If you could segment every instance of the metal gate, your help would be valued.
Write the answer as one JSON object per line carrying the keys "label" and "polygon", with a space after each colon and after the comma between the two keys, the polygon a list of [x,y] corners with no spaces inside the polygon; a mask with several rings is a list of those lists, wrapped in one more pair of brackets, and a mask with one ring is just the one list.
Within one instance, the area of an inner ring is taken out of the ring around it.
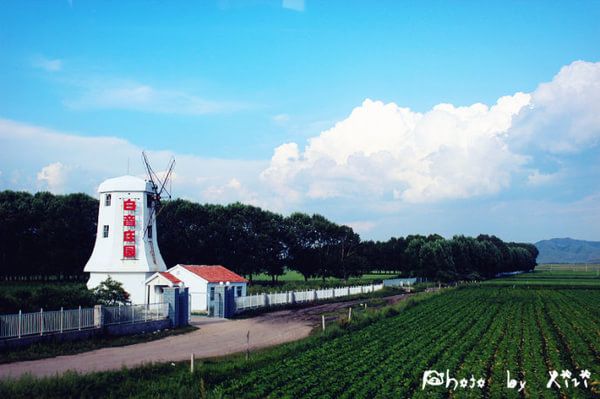
{"label": "metal gate", "polygon": [[234,315],[235,311],[235,303],[234,288],[229,286],[218,286],[214,288],[214,296],[209,297],[209,304],[208,308],[210,317],[228,318]]}

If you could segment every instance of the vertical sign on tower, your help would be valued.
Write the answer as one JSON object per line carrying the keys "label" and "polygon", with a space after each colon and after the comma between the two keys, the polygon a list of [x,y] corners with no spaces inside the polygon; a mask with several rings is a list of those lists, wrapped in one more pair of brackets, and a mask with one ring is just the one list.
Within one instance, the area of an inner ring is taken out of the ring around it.
{"label": "vertical sign on tower", "polygon": [[135,259],[136,255],[135,237],[136,219],[135,215],[136,211],[136,202],[130,199],[126,199],[123,203],[123,250],[123,257],[126,259]]}

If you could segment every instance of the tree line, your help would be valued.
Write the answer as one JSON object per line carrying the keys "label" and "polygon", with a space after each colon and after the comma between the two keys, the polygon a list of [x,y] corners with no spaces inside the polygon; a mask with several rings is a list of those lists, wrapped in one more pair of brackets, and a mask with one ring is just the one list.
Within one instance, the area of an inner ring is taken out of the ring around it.
{"label": "tree line", "polygon": [[[440,280],[473,279],[488,278],[500,273],[521,270],[532,270],[536,264],[537,250],[533,244],[504,242],[495,236],[481,235],[474,237],[456,236],[448,240],[436,234],[427,236],[417,235],[390,238],[386,241],[363,240],[348,226],[335,224],[319,214],[294,213],[286,217],[257,207],[236,203],[228,205],[200,204],[180,199],[163,203],[157,223],[160,250],[168,267],[178,264],[221,264],[250,279],[258,273],[267,273],[274,280],[287,269],[297,271],[305,277],[336,277],[345,279],[375,270]],[[84,279],[83,268],[92,251],[95,239],[99,201],[85,194],[54,195],[45,192],[33,194],[24,192],[2,191],[0,197],[0,278],[51,279]]]}

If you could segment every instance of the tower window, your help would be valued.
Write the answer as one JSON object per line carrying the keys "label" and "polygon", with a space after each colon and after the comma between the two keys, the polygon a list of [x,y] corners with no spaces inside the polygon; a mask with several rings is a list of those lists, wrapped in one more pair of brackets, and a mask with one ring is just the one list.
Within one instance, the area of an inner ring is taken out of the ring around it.
{"label": "tower window", "polygon": [[106,238],[109,236],[109,225],[104,225],[103,228],[103,237]]}
{"label": "tower window", "polygon": [[152,225],[148,225],[148,228],[147,233],[148,239],[152,239],[153,237],[153,227]]}
{"label": "tower window", "polygon": [[153,195],[149,194],[147,194],[147,207],[150,208],[152,207],[153,203]]}
{"label": "tower window", "polygon": [[105,197],[105,206],[111,206],[111,194],[107,194]]}

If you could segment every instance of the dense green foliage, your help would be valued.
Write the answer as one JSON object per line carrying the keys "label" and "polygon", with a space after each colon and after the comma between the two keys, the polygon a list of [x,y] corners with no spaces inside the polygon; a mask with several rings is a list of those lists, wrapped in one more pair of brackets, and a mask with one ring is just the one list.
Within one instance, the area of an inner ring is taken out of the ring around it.
{"label": "dense green foliage", "polygon": [[[314,397],[347,398],[370,397],[393,398],[416,397],[429,398],[448,397],[449,391],[444,387],[420,389],[424,370],[450,370],[451,375],[469,378],[472,374],[487,381],[483,389],[461,390],[454,397],[523,398],[555,398],[560,397],[591,398],[598,394],[598,386],[592,389],[577,388],[545,389],[549,370],[570,370],[575,373],[584,368],[591,372],[590,384],[597,383],[600,372],[600,342],[597,338],[600,330],[600,289],[534,289],[471,285],[461,289],[454,289],[439,295],[433,295],[417,304],[401,303],[397,307],[376,311],[376,317],[364,316],[340,329],[332,329],[305,340],[254,354],[245,362],[242,357],[207,362],[198,366],[195,374],[190,374],[186,364],[171,366],[167,364],[120,371],[79,376],[70,374],[65,377],[0,383],[0,394],[4,397],[218,397]],[[506,370],[516,377],[527,381],[524,394],[506,388]]]}
{"label": "dense green foliage", "polygon": [[0,283],[0,314],[16,313],[20,310],[24,312],[35,312],[41,309],[48,310],[58,310],[62,307],[66,309],[72,309],[78,306],[87,307],[92,307],[97,304],[109,306],[128,303],[129,295],[123,288],[121,283],[109,278],[93,290],[88,290],[84,283],[62,282],[27,282],[13,281]]}
{"label": "dense green foliage", "polygon": [[0,278],[18,277],[41,280],[56,277],[63,279],[82,276],[82,270],[92,251],[95,238],[98,212],[98,201],[85,194],[55,195],[45,192],[33,195],[24,192],[2,191],[0,195],[0,255]]}
{"label": "dense green foliage", "polygon": [[71,309],[78,306],[87,307],[93,307],[96,303],[96,299],[91,291],[82,283],[73,283],[67,282],[55,283],[4,282],[0,284],[0,314],[17,313],[20,309],[24,312],[33,312],[38,311],[42,308],[46,310],[57,310],[63,307],[66,309]]}
{"label": "dense green foliage", "polygon": [[[494,236],[481,235],[476,238],[457,236],[449,240],[438,235],[398,237],[384,242],[363,241],[350,227],[336,224],[319,215],[294,213],[286,217],[251,206],[237,203],[225,206],[217,205],[203,205],[179,199],[164,204],[158,219],[158,238],[162,254],[167,264],[222,264],[250,278],[259,273],[268,273],[273,281],[287,269],[297,271],[307,279],[313,277],[337,277],[345,280],[372,270],[390,271],[407,276],[418,276],[440,280],[477,279],[491,277],[499,273],[517,270],[532,270],[536,263],[537,249],[531,244],[506,243]],[[91,252],[95,238],[98,201],[84,194],[57,196],[47,193],[30,194],[5,191],[0,193],[0,269],[0,279],[18,278],[35,279],[57,277],[62,279],[74,276],[82,276],[82,269]]]}
{"label": "dense green foliage", "polygon": [[130,296],[129,293],[124,290],[121,282],[114,280],[109,276],[106,280],[102,281],[98,286],[93,289],[93,294],[96,299],[97,303],[107,306],[114,306],[128,304]]}

